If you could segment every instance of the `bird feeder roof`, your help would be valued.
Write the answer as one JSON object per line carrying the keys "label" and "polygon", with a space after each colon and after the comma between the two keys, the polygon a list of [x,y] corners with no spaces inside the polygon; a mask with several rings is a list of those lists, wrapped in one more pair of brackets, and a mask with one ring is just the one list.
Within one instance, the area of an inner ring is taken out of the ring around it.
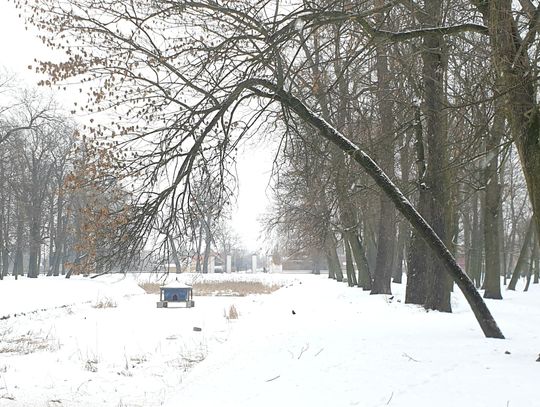
{"label": "bird feeder roof", "polygon": [[179,288],[192,289],[192,286],[186,284],[178,281],[173,281],[169,283],[162,286],[161,288]]}

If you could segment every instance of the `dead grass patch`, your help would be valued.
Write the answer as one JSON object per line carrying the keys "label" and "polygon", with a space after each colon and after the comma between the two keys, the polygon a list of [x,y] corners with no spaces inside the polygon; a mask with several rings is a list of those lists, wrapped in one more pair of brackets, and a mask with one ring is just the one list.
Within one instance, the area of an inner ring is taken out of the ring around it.
{"label": "dead grass patch", "polygon": [[194,295],[201,296],[246,296],[252,294],[270,294],[281,287],[277,285],[266,285],[260,282],[224,281],[222,282],[205,282],[195,283],[193,287]]}
{"label": "dead grass patch", "polygon": [[[269,294],[282,287],[279,285],[268,285],[261,282],[251,281],[215,281],[213,282],[198,282],[193,285],[193,292],[195,296],[246,296],[252,294]],[[160,284],[154,283],[140,283],[139,285],[147,294],[157,294],[160,290]]]}
{"label": "dead grass patch", "polygon": [[34,332],[28,332],[27,334],[19,335],[12,335],[11,329],[2,336],[0,343],[0,353],[6,353],[23,354],[25,355],[44,350],[53,351],[59,348],[59,343],[48,335],[45,336],[40,333]]}

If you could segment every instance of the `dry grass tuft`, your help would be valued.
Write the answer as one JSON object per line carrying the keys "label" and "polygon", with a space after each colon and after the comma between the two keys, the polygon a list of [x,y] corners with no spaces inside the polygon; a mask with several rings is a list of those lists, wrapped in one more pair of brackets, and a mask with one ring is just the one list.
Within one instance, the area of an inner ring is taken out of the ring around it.
{"label": "dry grass tuft", "polygon": [[95,308],[101,309],[110,308],[117,308],[117,303],[112,299],[107,297],[97,300],[92,306]]}
{"label": "dry grass tuft", "polygon": [[84,369],[88,371],[94,373],[98,371],[98,360],[96,359],[88,359],[85,363]]}
{"label": "dry grass tuft", "polygon": [[228,320],[237,319],[238,319],[239,315],[239,314],[234,304],[232,304],[232,306],[231,304],[227,313],[226,311],[226,317]]}

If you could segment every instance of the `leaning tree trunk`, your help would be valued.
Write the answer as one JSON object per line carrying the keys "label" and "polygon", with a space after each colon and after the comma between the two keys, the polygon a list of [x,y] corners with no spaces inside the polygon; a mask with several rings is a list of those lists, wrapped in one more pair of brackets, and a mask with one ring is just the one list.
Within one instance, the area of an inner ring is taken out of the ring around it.
{"label": "leaning tree trunk", "polygon": [[441,261],[447,274],[451,276],[465,296],[483,332],[488,337],[505,338],[482,298],[471,281],[456,262],[454,258],[441,239],[384,172],[374,161],[371,157],[345,137],[327,122],[307,107],[301,100],[270,82],[262,79],[255,79],[246,83],[244,86],[258,93],[260,85],[273,93],[271,95],[262,91],[261,96],[268,97],[280,102],[297,114],[300,118],[319,130],[321,136],[336,145],[358,163],[392,201],[395,206],[419,233]]}

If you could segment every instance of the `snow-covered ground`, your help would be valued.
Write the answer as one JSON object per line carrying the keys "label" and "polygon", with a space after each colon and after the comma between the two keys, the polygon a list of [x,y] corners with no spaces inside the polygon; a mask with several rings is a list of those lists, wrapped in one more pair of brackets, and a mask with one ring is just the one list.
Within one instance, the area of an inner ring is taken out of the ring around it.
{"label": "snow-covered ground", "polygon": [[[157,294],[144,294],[136,283],[147,276],[107,276],[97,279],[74,278],[70,280],[51,278],[0,282],[0,331],[0,407],[51,406],[247,406],[358,406],[519,407],[540,406],[536,387],[540,379],[540,362],[536,362],[540,348],[540,286],[532,286],[529,292],[504,292],[505,300],[488,302],[507,340],[485,339],[461,295],[457,292],[453,297],[454,314],[426,312],[422,308],[403,304],[403,286],[393,285],[394,297],[372,295],[329,280],[324,275],[234,275],[235,279],[279,284],[285,286],[273,294],[242,297],[195,297],[195,308],[156,309]],[[237,321],[225,317],[231,304],[241,313]],[[226,274],[205,277],[215,280],[232,278]]]}

